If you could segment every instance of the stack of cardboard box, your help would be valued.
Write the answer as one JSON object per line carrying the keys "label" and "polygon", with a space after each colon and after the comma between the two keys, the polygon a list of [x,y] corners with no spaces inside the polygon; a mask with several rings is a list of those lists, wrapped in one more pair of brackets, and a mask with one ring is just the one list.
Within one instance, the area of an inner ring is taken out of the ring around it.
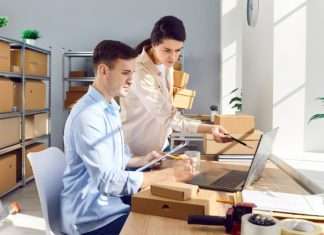
{"label": "stack of cardboard box", "polygon": [[192,107],[193,102],[196,95],[196,92],[193,90],[186,89],[189,79],[189,74],[185,72],[176,70],[174,70],[173,89],[173,105],[178,108],[187,109],[191,109]]}
{"label": "stack of cardboard box", "polygon": [[[0,113],[6,113],[18,111],[23,111],[22,97],[24,93],[25,105],[24,110],[29,111],[45,109],[47,104],[46,99],[46,86],[44,82],[36,80],[26,79],[24,86],[24,91],[22,82],[15,81],[8,78],[0,77]],[[24,66],[24,73],[26,77],[48,77],[48,55],[38,51],[30,49],[25,49],[24,57],[22,57],[22,47],[12,47],[9,42],[0,40],[0,72],[11,72],[21,74]],[[18,150],[0,155],[0,195],[13,188],[16,184],[17,180],[21,180],[22,164],[22,152],[20,148]],[[21,116],[9,117],[3,114],[0,118],[0,149],[20,143],[21,139]],[[39,114],[25,116],[25,135],[26,139],[32,138],[48,134],[49,130],[48,123],[48,113],[41,113]],[[29,152],[44,149],[44,145],[38,145],[25,148]],[[29,162],[26,160],[26,176],[32,176],[31,169]]]}
{"label": "stack of cardboard box", "polygon": [[72,86],[69,91],[66,92],[65,107],[65,108],[70,109],[71,109],[74,104],[87,92],[88,88],[88,86]]}
{"label": "stack of cardboard box", "polygon": [[217,155],[221,154],[240,155],[253,155],[255,152],[262,134],[262,132],[255,129],[255,117],[250,115],[216,115],[215,120],[215,124],[221,125],[234,137],[238,139],[252,147],[251,149],[247,147],[234,141],[227,143],[217,143],[213,138],[212,134],[206,134],[204,137],[204,150],[205,154],[213,154]]}

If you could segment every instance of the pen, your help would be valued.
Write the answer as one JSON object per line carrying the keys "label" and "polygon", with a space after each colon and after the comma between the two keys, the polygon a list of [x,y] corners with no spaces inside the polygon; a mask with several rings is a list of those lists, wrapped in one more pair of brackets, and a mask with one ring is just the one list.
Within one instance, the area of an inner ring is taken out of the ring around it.
{"label": "pen", "polygon": [[254,147],[250,146],[242,141],[234,137],[229,134],[225,134],[227,135],[234,141],[251,149],[254,149],[252,148]]}

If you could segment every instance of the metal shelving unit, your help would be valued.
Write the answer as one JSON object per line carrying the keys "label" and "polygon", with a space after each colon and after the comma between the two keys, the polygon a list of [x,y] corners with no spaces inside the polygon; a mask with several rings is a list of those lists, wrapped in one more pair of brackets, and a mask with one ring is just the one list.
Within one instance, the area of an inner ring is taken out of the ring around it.
{"label": "metal shelving unit", "polygon": [[[49,124],[50,123],[51,117],[51,113],[50,109],[51,105],[51,51],[40,48],[35,46],[29,45],[24,42],[0,36],[0,41],[3,41],[9,43],[11,48],[17,48],[18,47],[21,51],[20,59],[22,67],[22,73],[4,72],[0,72],[0,77],[11,78],[22,83],[22,110],[16,112],[0,113],[0,119],[6,118],[17,117],[21,117],[21,138],[20,142],[13,145],[2,148],[0,148],[0,159],[2,155],[16,150],[20,150],[21,155],[17,159],[21,160],[21,180],[18,181],[16,185],[7,192],[2,193],[0,196],[1,197],[19,187],[23,186],[34,177],[26,178],[25,175],[26,162],[24,157],[26,153],[26,147],[32,144],[37,143],[43,143],[49,146],[51,145],[51,139],[50,141],[51,134],[46,135],[28,140],[25,137],[25,117],[31,115],[43,113],[48,113]],[[48,108],[40,110],[25,110],[25,83],[29,80],[40,80],[45,82],[47,86],[47,93],[48,103],[47,101]],[[29,49],[46,54],[48,59],[47,58],[48,68],[48,72],[47,76],[33,76],[25,74],[25,67],[23,63],[26,49]],[[49,129],[50,131],[50,124]]]}
{"label": "metal shelving unit", "polygon": [[88,85],[93,82],[95,78],[93,77],[69,77],[70,72],[72,71],[72,60],[75,59],[79,58],[87,59],[91,59],[93,55],[93,52],[85,51],[71,51],[63,53],[62,67],[63,89],[62,87],[64,100],[65,100],[65,92],[73,85],[80,85],[80,84],[84,85]]}

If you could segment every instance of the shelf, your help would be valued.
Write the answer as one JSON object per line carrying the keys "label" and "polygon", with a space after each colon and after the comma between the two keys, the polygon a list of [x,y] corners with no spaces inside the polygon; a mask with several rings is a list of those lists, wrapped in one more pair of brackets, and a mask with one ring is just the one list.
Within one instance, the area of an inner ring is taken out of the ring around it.
{"label": "shelf", "polygon": [[40,110],[26,110],[25,112],[25,116],[31,115],[44,113],[48,113],[49,111],[49,109],[42,109]]}
{"label": "shelf", "polygon": [[24,43],[18,40],[12,39],[11,39],[1,36],[0,37],[0,41],[4,41],[10,43],[16,43],[14,44]]}
{"label": "shelf", "polygon": [[36,51],[46,54],[50,55],[51,53],[51,51],[37,47],[38,46],[34,46],[23,42],[16,42],[18,43],[13,43],[9,44],[12,46],[10,47],[19,48],[25,47],[26,49],[30,49]]}
{"label": "shelf", "polygon": [[19,117],[21,116],[21,112],[10,112],[6,113],[0,113],[0,119],[9,118],[15,117]]}
{"label": "shelf", "polygon": [[35,143],[44,142],[44,141],[49,139],[50,135],[50,134],[46,135],[45,135],[31,139],[27,140],[25,140],[25,146],[27,146],[31,145]]}
{"label": "shelf", "polygon": [[93,52],[67,52],[62,55],[65,57],[91,57],[93,56]]}
{"label": "shelf", "polygon": [[25,75],[26,80],[27,79],[36,80],[50,80],[50,77],[46,76],[37,76]]}
{"label": "shelf", "polygon": [[22,74],[15,73],[11,72],[0,72],[0,76],[8,78],[22,78]]}
{"label": "shelf", "polygon": [[[22,79],[23,75],[24,74],[19,73],[7,72],[0,72],[0,76],[8,78],[17,78]],[[40,80],[49,80],[50,78],[51,77],[45,76],[40,76],[24,75],[25,79]]]}
{"label": "shelf", "polygon": [[[5,147],[1,149],[0,150],[0,155],[6,154],[7,153],[21,148],[23,146],[19,143],[16,144],[11,146]],[[1,156],[0,157],[1,159]]]}
{"label": "shelf", "polygon": [[34,180],[34,176],[31,176],[25,179],[25,184],[30,182],[30,181]]}
{"label": "shelf", "polygon": [[63,80],[70,82],[91,82],[95,80],[95,77],[81,77],[79,78],[66,78]]}
{"label": "shelf", "polygon": [[1,194],[0,193],[0,198],[1,198],[7,194],[13,191],[22,186],[23,186],[23,182],[22,181],[18,181],[20,182],[17,182],[17,184],[6,192],[5,192]]}

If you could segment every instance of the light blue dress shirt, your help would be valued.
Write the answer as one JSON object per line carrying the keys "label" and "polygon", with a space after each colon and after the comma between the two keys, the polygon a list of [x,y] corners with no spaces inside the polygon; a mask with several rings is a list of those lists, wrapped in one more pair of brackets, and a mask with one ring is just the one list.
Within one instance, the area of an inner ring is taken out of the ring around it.
{"label": "light blue dress shirt", "polygon": [[133,194],[138,191],[143,181],[143,172],[126,171],[126,166],[131,156],[124,142],[119,112],[120,108],[115,101],[107,102],[104,98],[94,87],[90,86],[88,91],[78,102],[73,108],[65,124],[64,137],[64,146],[67,165],[63,179],[64,188],[61,194],[61,211],[63,232],[70,234],[75,234],[84,233],[95,230],[108,224],[123,215],[129,212],[129,205],[122,203],[121,196]]}

